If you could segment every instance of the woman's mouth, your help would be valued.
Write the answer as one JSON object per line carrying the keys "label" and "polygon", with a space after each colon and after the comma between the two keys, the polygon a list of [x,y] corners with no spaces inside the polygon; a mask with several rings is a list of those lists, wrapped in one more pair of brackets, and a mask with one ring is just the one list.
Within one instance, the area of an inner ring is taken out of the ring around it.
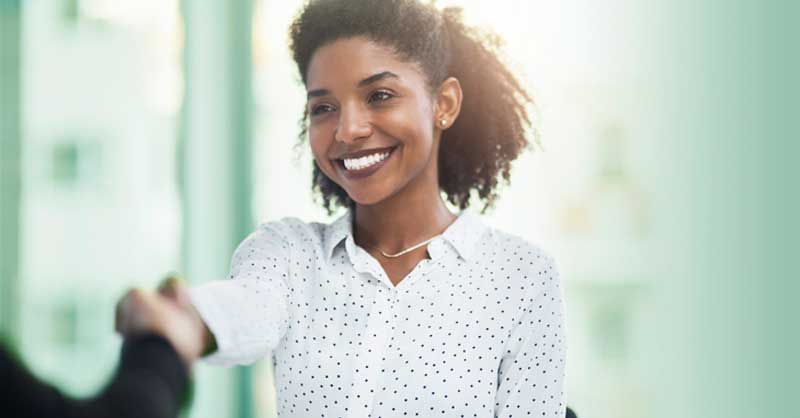
{"label": "woman's mouth", "polygon": [[360,179],[370,176],[383,166],[390,157],[396,147],[384,148],[371,150],[366,153],[357,153],[360,155],[335,160],[338,166],[346,178],[351,179]]}

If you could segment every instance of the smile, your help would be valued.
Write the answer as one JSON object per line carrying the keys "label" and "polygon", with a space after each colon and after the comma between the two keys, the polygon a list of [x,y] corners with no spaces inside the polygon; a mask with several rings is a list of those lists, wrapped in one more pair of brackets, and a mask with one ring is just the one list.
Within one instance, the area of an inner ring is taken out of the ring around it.
{"label": "smile", "polygon": [[386,159],[390,155],[390,151],[384,152],[376,153],[365,156],[358,158],[350,158],[342,160],[344,165],[347,170],[361,170],[367,168],[376,164]]}
{"label": "smile", "polygon": [[396,147],[369,150],[355,153],[357,155],[347,156],[337,160],[339,167],[343,169],[345,176],[352,179],[356,179],[366,177],[372,174],[384,165],[386,161],[392,154]]}

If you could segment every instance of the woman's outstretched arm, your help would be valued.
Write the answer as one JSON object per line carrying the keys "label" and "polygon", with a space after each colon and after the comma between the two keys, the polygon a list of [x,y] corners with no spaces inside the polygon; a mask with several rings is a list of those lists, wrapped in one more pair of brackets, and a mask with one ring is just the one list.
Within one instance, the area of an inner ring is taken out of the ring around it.
{"label": "woman's outstretched arm", "polygon": [[288,330],[290,321],[290,291],[289,274],[291,255],[290,232],[284,230],[288,226],[277,222],[262,225],[239,245],[232,258],[229,279],[210,282],[194,287],[190,291],[191,302],[212,334],[215,350],[203,359],[208,363],[229,366],[253,363],[274,349]]}

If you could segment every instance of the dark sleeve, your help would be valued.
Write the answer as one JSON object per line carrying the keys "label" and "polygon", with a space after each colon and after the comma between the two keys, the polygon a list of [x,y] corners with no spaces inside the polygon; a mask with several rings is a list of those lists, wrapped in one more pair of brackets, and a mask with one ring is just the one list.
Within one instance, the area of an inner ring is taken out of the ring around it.
{"label": "dark sleeve", "polygon": [[122,350],[120,364],[116,373],[109,385],[95,398],[89,401],[87,407],[94,412],[107,412],[107,416],[124,418],[133,417],[173,418],[178,416],[187,384],[188,374],[185,366],[175,351],[165,339],[156,335],[145,335],[126,340]]}
{"label": "dark sleeve", "polygon": [[86,418],[123,418],[134,417],[173,418],[178,416],[188,380],[188,374],[185,366],[169,343],[160,336],[148,335],[128,340],[124,343],[119,366],[109,385],[95,397],[87,400],[74,400],[65,397],[52,387],[40,382],[15,362],[8,353],[0,350],[0,377],[9,390],[3,390],[1,411],[14,411],[13,416],[23,418],[33,417]]}
{"label": "dark sleeve", "polygon": [[[53,417],[65,411],[69,403],[62,394],[52,387],[41,382],[28,372],[4,346],[0,344],[0,380],[2,387],[0,391],[0,409],[4,414],[10,412],[10,416],[22,418],[45,417]],[[63,413],[63,416],[72,416]]]}

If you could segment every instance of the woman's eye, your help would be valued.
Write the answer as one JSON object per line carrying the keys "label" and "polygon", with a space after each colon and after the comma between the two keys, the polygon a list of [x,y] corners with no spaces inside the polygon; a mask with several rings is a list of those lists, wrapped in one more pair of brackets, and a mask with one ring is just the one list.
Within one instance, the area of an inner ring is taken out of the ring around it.
{"label": "woman's eye", "polygon": [[333,110],[333,106],[326,104],[322,104],[314,106],[313,106],[311,110],[311,115],[318,115],[324,113],[326,113]]}
{"label": "woman's eye", "polygon": [[369,103],[386,101],[394,97],[394,95],[386,91],[380,90],[379,91],[373,92],[369,97],[368,101]]}

